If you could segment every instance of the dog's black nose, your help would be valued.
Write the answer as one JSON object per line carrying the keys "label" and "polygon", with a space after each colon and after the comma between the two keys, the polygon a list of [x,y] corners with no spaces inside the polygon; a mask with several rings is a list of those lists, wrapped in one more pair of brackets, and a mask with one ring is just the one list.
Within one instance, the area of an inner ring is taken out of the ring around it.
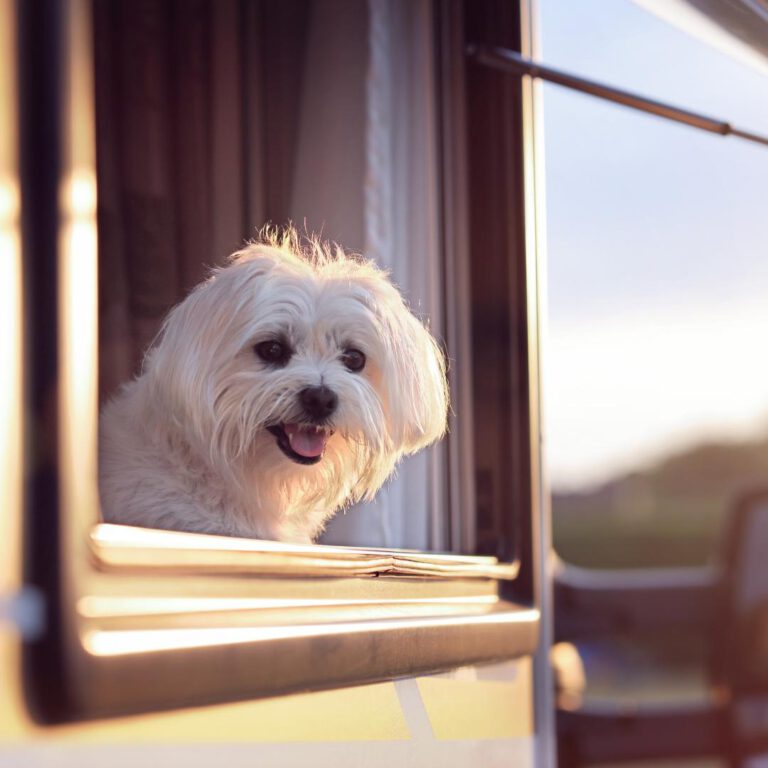
{"label": "dog's black nose", "polygon": [[338,397],[334,391],[324,386],[307,387],[299,393],[299,399],[307,415],[316,421],[321,422],[328,418],[336,409],[338,405]]}

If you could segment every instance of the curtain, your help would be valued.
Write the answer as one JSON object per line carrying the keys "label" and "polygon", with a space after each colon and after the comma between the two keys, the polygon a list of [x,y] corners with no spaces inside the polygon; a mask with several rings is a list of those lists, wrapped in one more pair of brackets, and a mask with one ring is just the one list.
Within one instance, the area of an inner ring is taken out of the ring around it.
{"label": "curtain", "polygon": [[224,0],[98,0],[94,15],[99,205],[100,293],[100,391],[103,399],[139,370],[142,354],[156,334],[164,314],[207,274],[208,268],[221,262],[266,222],[285,223],[290,216],[307,34],[311,4],[300,0],[264,1]]}
{"label": "curtain", "polygon": [[[428,318],[432,329],[439,338],[442,334],[442,267],[439,237],[439,178],[432,3],[427,0],[369,0],[367,29],[360,32],[367,39],[364,207],[365,254],[387,268],[417,314]],[[331,542],[353,544],[362,541],[371,546],[444,550],[447,545],[447,506],[444,499],[445,447],[439,444],[405,460],[374,501],[332,520],[325,538]]]}

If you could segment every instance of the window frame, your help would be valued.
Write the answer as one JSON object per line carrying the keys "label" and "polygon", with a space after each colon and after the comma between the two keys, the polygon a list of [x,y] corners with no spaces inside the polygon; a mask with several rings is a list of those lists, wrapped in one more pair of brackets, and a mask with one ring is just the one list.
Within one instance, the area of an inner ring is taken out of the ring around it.
{"label": "window frame", "polygon": [[[525,390],[514,411],[520,429],[512,474],[522,482],[515,498],[505,499],[507,517],[518,523],[517,552],[500,565],[496,558],[318,546],[307,547],[98,525],[97,451],[96,206],[94,117],[89,0],[16,4],[19,75],[19,133],[23,322],[18,330],[19,354],[9,353],[9,371],[23,371],[25,433],[17,436],[24,457],[22,502],[10,512],[24,522],[22,578],[44,597],[44,629],[23,645],[24,684],[30,713],[40,722],[61,722],[365,683],[533,654],[538,647],[541,624],[540,535],[543,514],[539,454],[538,356],[539,292],[533,190],[522,177],[533,172],[533,142],[523,140],[535,129],[531,82],[510,85],[495,72],[482,73],[507,92],[517,126],[509,159],[516,211],[514,232],[500,244],[509,267],[519,276],[514,301],[520,335],[510,354],[523,371]],[[442,158],[446,160],[443,240],[458,271],[466,273],[474,225],[466,220],[466,196],[473,193],[461,136],[465,119],[464,40],[463,15],[476,4],[435,0],[440,57]],[[467,465],[467,438],[460,434],[449,442],[452,468]],[[505,18],[519,47],[530,31],[507,10]],[[446,287],[446,299],[466,301],[466,286],[458,278]],[[473,12],[493,18],[504,4],[492,0]],[[452,324],[460,349],[469,343],[460,318]],[[458,387],[461,403],[472,397],[466,379]],[[474,503],[464,490],[459,504]]]}

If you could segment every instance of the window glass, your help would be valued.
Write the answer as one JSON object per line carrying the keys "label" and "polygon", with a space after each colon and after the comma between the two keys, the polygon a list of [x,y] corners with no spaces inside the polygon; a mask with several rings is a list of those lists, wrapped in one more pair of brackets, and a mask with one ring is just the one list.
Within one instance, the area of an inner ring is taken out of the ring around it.
{"label": "window glass", "polygon": [[[741,128],[758,131],[768,123],[768,59],[722,32],[712,34],[715,25],[697,12],[684,13],[686,3],[663,0],[584,0],[574,3],[563,0],[540,0],[542,58],[549,65],[714,117],[726,120]],[[705,43],[703,39],[716,41],[717,47]],[[676,20],[680,23],[674,26],[665,19]]]}
{"label": "window glass", "polygon": [[[552,481],[555,544],[564,558],[590,566],[641,566],[703,563],[715,553],[717,531],[727,509],[739,495],[768,483],[768,358],[763,352],[768,335],[768,233],[765,222],[765,180],[768,176],[768,150],[758,145],[712,135],[550,85],[544,86],[548,239],[549,339],[546,362],[548,462]],[[542,1],[545,61],[688,107],[706,110],[745,127],[768,133],[768,77],[668,26],[633,3]]]}

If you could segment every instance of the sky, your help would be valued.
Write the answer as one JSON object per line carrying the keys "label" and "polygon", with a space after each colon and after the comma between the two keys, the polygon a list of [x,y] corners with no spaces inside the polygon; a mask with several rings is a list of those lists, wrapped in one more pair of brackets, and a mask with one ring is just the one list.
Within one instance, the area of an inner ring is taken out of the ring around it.
{"label": "sky", "polygon": [[[768,148],[731,138],[722,138],[547,84],[544,99],[549,344],[546,351],[545,435],[550,475],[555,488],[585,488],[626,470],[642,467],[704,439],[745,439],[768,431]],[[540,0],[542,62],[680,106],[768,135],[768,72],[733,59],[651,14],[630,0]]]}

